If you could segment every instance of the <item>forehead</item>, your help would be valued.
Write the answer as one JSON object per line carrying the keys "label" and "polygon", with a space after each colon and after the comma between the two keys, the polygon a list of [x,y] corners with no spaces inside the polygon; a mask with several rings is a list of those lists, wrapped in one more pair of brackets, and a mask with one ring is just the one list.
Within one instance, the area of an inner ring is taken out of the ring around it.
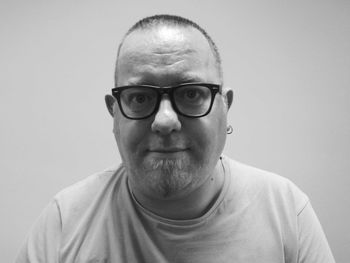
{"label": "forehead", "polygon": [[133,32],[127,36],[120,50],[117,67],[118,77],[118,84],[126,85],[132,83],[133,78],[137,83],[139,78],[156,77],[165,77],[169,80],[173,77],[177,78],[180,77],[197,79],[203,81],[208,81],[212,78],[216,78],[217,72],[215,60],[212,50],[206,38],[196,29],[188,27],[160,26],[155,28],[138,30]]}

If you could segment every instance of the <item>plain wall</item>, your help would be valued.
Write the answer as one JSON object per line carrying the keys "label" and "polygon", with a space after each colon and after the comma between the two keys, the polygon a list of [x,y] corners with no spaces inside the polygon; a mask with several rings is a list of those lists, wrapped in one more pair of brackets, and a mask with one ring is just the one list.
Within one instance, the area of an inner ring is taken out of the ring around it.
{"label": "plain wall", "polygon": [[186,0],[168,1],[144,1],[30,0],[0,0],[0,161],[1,173],[0,196],[1,213],[0,244],[1,262],[11,262],[30,228],[44,207],[59,190],[91,174],[114,164],[120,160],[112,132],[112,120],[104,106],[104,96],[113,86],[113,70],[118,44],[126,30],[140,18],[158,13],[178,14],[192,19],[205,28],[218,44],[223,60],[225,83],[235,90],[235,99],[229,115],[229,121],[235,132],[228,136],[225,154],[242,162],[277,173],[292,180],[309,196],[321,222],[337,262],[349,262],[350,250],[350,175],[350,76],[350,1],[298,0],[190,1]]}

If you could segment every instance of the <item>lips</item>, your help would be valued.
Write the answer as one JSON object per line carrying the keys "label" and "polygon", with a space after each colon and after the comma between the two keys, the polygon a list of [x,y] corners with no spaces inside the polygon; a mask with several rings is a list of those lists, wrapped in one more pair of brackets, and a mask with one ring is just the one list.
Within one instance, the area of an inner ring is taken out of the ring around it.
{"label": "lips", "polygon": [[145,145],[145,146],[144,150],[151,152],[164,154],[169,153],[179,153],[190,150],[192,146],[191,142],[181,137],[161,137],[155,136],[151,138],[150,138]]}
{"label": "lips", "polygon": [[186,151],[189,148],[179,147],[167,147],[165,148],[153,148],[149,150],[150,152],[165,153],[173,153]]}

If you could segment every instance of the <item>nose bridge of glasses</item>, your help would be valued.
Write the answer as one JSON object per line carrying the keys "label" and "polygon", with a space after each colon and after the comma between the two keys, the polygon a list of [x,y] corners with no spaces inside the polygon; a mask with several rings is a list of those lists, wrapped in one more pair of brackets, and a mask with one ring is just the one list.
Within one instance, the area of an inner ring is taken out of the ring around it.
{"label": "nose bridge of glasses", "polygon": [[160,95],[161,98],[164,94],[166,94],[170,97],[171,94],[174,88],[175,87],[158,87],[160,88],[156,88],[156,89]]}
{"label": "nose bridge of glasses", "polygon": [[174,116],[178,114],[177,107],[177,106],[173,104],[175,103],[173,98],[172,96],[174,88],[172,87],[161,87],[157,89],[159,95],[158,98],[158,106],[156,110],[156,114],[158,115],[158,114],[173,118]]}
{"label": "nose bridge of glasses", "polygon": [[159,104],[157,111],[159,111],[162,109],[160,108],[166,107],[166,110],[169,110],[168,107],[172,107],[171,108],[175,113],[175,111],[172,98],[171,97],[168,90],[166,91],[160,91],[159,95],[159,99],[158,106]]}
{"label": "nose bridge of glasses", "polygon": [[178,118],[178,114],[173,105],[170,98],[169,97],[168,92],[163,92],[162,94],[166,96],[160,96],[159,101],[158,107],[155,111],[155,115],[154,119],[152,123],[152,130],[155,131],[159,132],[163,134],[167,134],[173,131],[178,130],[181,128],[181,123],[180,123]]}
{"label": "nose bridge of glasses", "polygon": [[160,107],[163,101],[166,100],[167,100],[173,109],[174,111],[175,109],[175,108],[173,104],[174,103],[173,100],[172,95],[174,88],[172,87],[160,87],[156,89],[158,93],[158,97],[159,103],[158,101],[159,107]]}

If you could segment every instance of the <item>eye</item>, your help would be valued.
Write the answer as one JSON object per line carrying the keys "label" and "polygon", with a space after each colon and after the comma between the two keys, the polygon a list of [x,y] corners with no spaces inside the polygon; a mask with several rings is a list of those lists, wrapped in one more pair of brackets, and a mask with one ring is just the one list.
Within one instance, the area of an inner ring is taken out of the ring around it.
{"label": "eye", "polygon": [[193,88],[192,89],[188,89],[186,90],[184,95],[184,99],[193,100],[194,100],[200,96],[200,95],[199,91]]}
{"label": "eye", "polygon": [[156,95],[155,92],[150,89],[146,88],[142,88],[134,87],[136,88],[132,88],[124,90],[121,96],[122,99],[125,104],[130,105],[142,105],[152,101],[155,100]]}
{"label": "eye", "polygon": [[133,94],[130,99],[131,103],[142,104],[146,102],[146,101],[150,99],[149,96],[148,96],[145,94]]}
{"label": "eye", "polygon": [[174,95],[177,104],[186,104],[196,106],[194,105],[199,105],[203,104],[206,100],[210,99],[210,91],[208,88],[201,86],[184,86],[182,87],[177,89]]}
{"label": "eye", "polygon": [[151,109],[153,109],[156,104],[157,98],[157,93],[152,89],[144,87],[132,87],[122,91],[121,97],[120,97],[123,109],[126,111],[134,113],[139,112],[148,111]]}

